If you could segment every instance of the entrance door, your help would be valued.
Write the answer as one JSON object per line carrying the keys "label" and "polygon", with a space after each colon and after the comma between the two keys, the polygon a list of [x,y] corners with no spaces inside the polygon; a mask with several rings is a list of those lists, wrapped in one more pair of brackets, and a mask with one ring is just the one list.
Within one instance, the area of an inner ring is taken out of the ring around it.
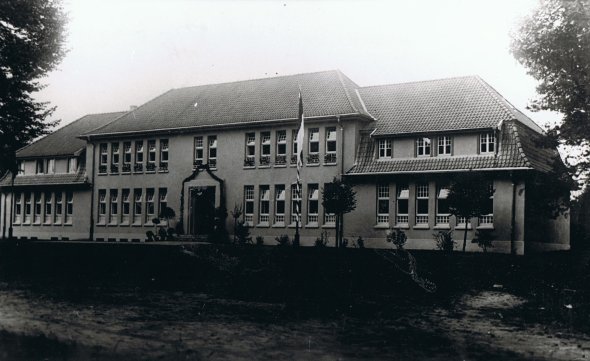
{"label": "entrance door", "polygon": [[208,235],[213,231],[214,227],[215,199],[215,187],[196,187],[190,189],[190,233],[193,235]]}

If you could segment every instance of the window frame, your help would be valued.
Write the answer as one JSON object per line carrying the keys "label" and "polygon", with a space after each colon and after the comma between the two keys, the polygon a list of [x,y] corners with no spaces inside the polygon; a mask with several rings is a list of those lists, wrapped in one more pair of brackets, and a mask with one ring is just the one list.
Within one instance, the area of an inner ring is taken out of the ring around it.
{"label": "window frame", "polygon": [[[255,199],[254,190],[255,189],[254,185],[245,185],[244,188],[244,222],[249,226],[253,226],[254,222],[255,203]],[[249,205],[251,205],[251,210],[249,210]]]}
{"label": "window frame", "polygon": [[377,158],[380,159],[389,159],[393,158],[393,143],[391,139],[387,138],[380,138],[382,139],[378,139],[378,143]]}
{"label": "window frame", "polygon": [[[381,226],[389,226],[390,200],[390,187],[388,183],[376,184],[376,225]],[[381,205],[386,205],[383,209]],[[386,212],[381,212],[384,208]]]}
{"label": "window frame", "polygon": [[208,156],[208,160],[207,161],[210,169],[214,170],[217,168],[218,148],[218,140],[216,135],[211,135],[207,137],[208,153],[207,151]]}
{"label": "window frame", "polygon": [[[313,226],[319,224],[319,185],[316,183],[311,183],[307,185],[308,190],[307,219],[307,224]],[[312,212],[315,207],[316,211]]]}
{"label": "window frame", "polygon": [[480,142],[479,143],[479,150],[480,154],[493,154],[495,153],[496,145],[495,136],[493,132],[487,132],[483,133],[480,133],[479,138]]}
{"label": "window frame", "polygon": [[[285,221],[286,199],[286,190],[285,185],[280,185],[275,185],[274,189],[275,193],[274,201],[275,199],[274,210],[274,225],[284,225]],[[280,208],[282,208],[282,212],[278,212]]]}
{"label": "window frame", "polygon": [[264,226],[268,225],[270,222],[270,201],[271,199],[270,186],[266,185],[259,185],[259,208],[258,212],[259,220],[259,225]]}
{"label": "window frame", "polygon": [[[417,183],[415,186],[415,200],[416,204],[415,213],[415,226],[421,226],[428,225],[430,208],[429,205],[430,191],[428,183]],[[426,213],[420,212],[421,204],[426,203]]]}
{"label": "window frame", "polygon": [[205,157],[204,148],[204,136],[195,136],[194,139],[194,158],[193,165],[196,166],[200,166],[204,164],[204,155]]}
{"label": "window frame", "polygon": [[432,154],[432,139],[429,137],[418,137],[416,140],[416,156],[419,157],[430,157]]}
{"label": "window frame", "polygon": [[[402,184],[397,184],[396,187],[397,188],[396,193],[396,225],[401,225],[407,227],[409,224],[409,185],[406,183]],[[401,212],[400,210],[402,207],[402,200],[405,205],[406,212]]]}
{"label": "window frame", "polygon": [[451,156],[453,151],[453,138],[449,135],[443,135],[438,137],[437,144],[437,149],[438,153],[436,153],[440,156]]}

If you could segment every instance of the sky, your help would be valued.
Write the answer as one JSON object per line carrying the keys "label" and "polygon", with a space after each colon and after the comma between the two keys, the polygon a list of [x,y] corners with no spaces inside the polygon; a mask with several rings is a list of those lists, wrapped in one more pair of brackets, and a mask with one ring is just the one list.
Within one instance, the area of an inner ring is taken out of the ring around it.
{"label": "sky", "polygon": [[470,75],[479,75],[516,107],[542,125],[557,120],[559,115],[551,113],[530,113],[524,108],[535,95],[535,82],[509,53],[510,34],[537,4],[537,0],[507,0],[337,1],[217,1],[63,0],[69,20],[67,27],[67,55],[57,69],[42,81],[48,86],[36,97],[58,107],[52,118],[62,120],[62,126],[87,114],[126,110],[132,105],[140,105],[172,88],[335,69],[339,69],[360,86],[386,84]]}

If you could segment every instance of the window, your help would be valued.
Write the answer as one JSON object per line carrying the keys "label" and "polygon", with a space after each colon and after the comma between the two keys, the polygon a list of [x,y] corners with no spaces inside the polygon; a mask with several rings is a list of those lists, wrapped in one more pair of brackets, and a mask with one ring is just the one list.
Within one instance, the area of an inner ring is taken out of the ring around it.
{"label": "window", "polygon": [[45,192],[44,199],[45,197],[45,208],[44,219],[44,223],[49,224],[52,222],[53,199],[51,192]]}
{"label": "window", "polygon": [[208,164],[211,169],[215,169],[217,166],[217,137],[215,136],[209,136],[208,139]]}
{"label": "window", "polygon": [[317,128],[311,128],[313,129],[309,129],[309,146],[308,163],[311,164],[315,164],[319,163],[319,129]]}
{"label": "window", "polygon": [[428,225],[429,203],[429,188],[428,184],[418,184],[416,187],[416,225]]}
{"label": "window", "polygon": [[168,139],[161,139],[160,142],[160,163],[159,167],[160,171],[168,171],[169,151],[169,143]]}
{"label": "window", "polygon": [[337,163],[336,162],[337,137],[336,128],[333,127],[326,128],[326,153],[324,159],[324,163],[331,164]]}
{"label": "window", "polygon": [[275,165],[286,165],[287,145],[287,137],[286,132],[285,130],[281,130],[276,132],[276,140],[277,138]]}
{"label": "window", "polygon": [[15,209],[14,210],[14,220],[13,218],[14,223],[21,223],[22,217],[22,194],[18,192],[14,194]]}
{"label": "window", "polygon": [[480,153],[493,153],[495,150],[495,141],[494,134],[490,132],[491,133],[482,133],[480,136]]}
{"label": "window", "polygon": [[440,187],[437,193],[436,217],[436,225],[441,225],[448,226],[449,224],[450,213],[449,206],[447,201],[449,190],[447,187]]}
{"label": "window", "polygon": [[244,189],[244,221],[250,225],[253,225],[254,205],[254,186],[245,186]]}
{"label": "window", "polygon": [[[101,143],[100,146],[100,156],[99,165],[107,167],[106,166],[108,163],[108,144],[106,143]],[[106,168],[105,171],[106,173]]]}
{"label": "window", "polygon": [[41,220],[42,206],[41,192],[35,192],[34,197],[35,197],[34,216],[33,220],[35,224],[39,224]]}
{"label": "window", "polygon": [[146,171],[153,172],[155,171],[156,167],[155,162],[156,164],[156,141],[154,140],[148,140],[148,157],[146,167]]}
{"label": "window", "polygon": [[153,188],[150,188],[146,189],[146,222],[151,222],[155,215],[155,201],[154,197],[155,195],[155,191]]}
{"label": "window", "polygon": [[301,218],[300,220],[302,210],[301,207],[301,199],[302,201],[301,192],[301,184],[298,188],[296,184],[291,185],[291,222],[296,223],[299,219],[299,224],[301,224]]}
{"label": "window", "polygon": [[308,224],[318,224],[319,202],[319,189],[317,184],[309,184],[308,187],[308,213],[307,211],[308,217]]}
{"label": "window", "polygon": [[102,189],[104,190],[99,190],[98,196],[99,200],[98,219],[98,224],[105,224],[106,222],[106,212],[107,208],[106,195],[106,190]]}
{"label": "window", "polygon": [[114,224],[116,224],[118,220],[118,190],[116,189],[111,189],[110,192],[110,212],[109,223]]}
{"label": "window", "polygon": [[255,166],[255,133],[247,133],[245,143],[246,143],[245,154],[244,166],[248,166],[251,167]]}
{"label": "window", "polygon": [[25,211],[24,222],[26,223],[30,223],[31,221],[32,208],[32,204],[31,193],[25,193]]}
{"label": "window", "polygon": [[439,137],[438,138],[438,155],[451,155],[452,147],[452,138],[449,136],[441,136]]}
{"label": "window", "polygon": [[263,224],[267,224],[269,222],[270,204],[270,191],[269,186],[260,186],[260,190],[259,219],[259,223]]}
{"label": "window", "polygon": [[143,141],[136,141],[135,144],[135,158],[134,171],[139,172],[143,171],[144,153],[144,148]]}
{"label": "window", "polygon": [[409,211],[408,213],[409,205],[409,189],[407,184],[398,184],[397,189],[397,214],[396,223],[399,225],[408,225],[409,221]]}
{"label": "window", "polygon": [[392,156],[392,143],[391,139],[379,139],[378,142],[378,149],[379,153],[378,154],[378,158],[382,159],[387,158],[391,158]]}
{"label": "window", "polygon": [[263,166],[269,166],[270,164],[271,146],[271,137],[270,132],[262,132],[261,135],[261,146],[260,165]]}
{"label": "window", "polygon": [[[333,213],[328,213],[324,207],[324,225],[333,226],[335,226],[336,219],[336,215]],[[324,189],[327,190],[334,186],[334,183],[328,183],[324,184]]]}
{"label": "window", "polygon": [[51,158],[46,160],[47,164],[46,171],[47,174],[55,174],[55,159]]}
{"label": "window", "polygon": [[134,189],[134,208],[133,221],[136,225],[137,224],[141,222],[142,212],[142,189]]}
{"label": "window", "polygon": [[297,139],[297,130],[293,130],[292,133],[292,146],[291,161],[290,163],[294,165],[295,164],[297,163],[297,154],[298,150]]}
{"label": "window", "polygon": [[130,219],[130,189],[122,189],[122,223],[128,224]]}
{"label": "window", "polygon": [[54,223],[59,224],[61,224],[62,220],[63,208],[63,196],[61,191],[55,193],[55,208]]}
{"label": "window", "polygon": [[195,166],[199,166],[203,164],[204,154],[203,139],[202,135],[194,138],[195,150],[194,157],[194,164]]}
{"label": "window", "polygon": [[66,192],[66,213],[65,222],[66,224],[70,224],[72,223],[73,209],[73,192]]}
{"label": "window", "polygon": [[24,161],[20,161],[20,160],[17,162],[18,172],[17,174],[24,174],[25,172],[25,166]]}
{"label": "window", "polygon": [[159,193],[158,191],[159,198],[158,211],[158,215],[161,215],[163,211],[167,206],[167,188],[159,188]]}
{"label": "window", "polygon": [[39,159],[37,160],[36,161],[36,174],[44,174],[45,172],[45,162],[43,159]]}
{"label": "window", "polygon": [[490,196],[483,206],[482,209],[482,213],[479,217],[479,227],[485,226],[489,226],[487,227],[493,226],[494,217],[493,214],[493,202],[494,194],[493,183],[490,182],[488,186]]}
{"label": "window", "polygon": [[131,171],[132,153],[131,142],[124,142],[123,145],[123,152],[124,150],[123,159],[122,172],[128,173]]}
{"label": "window", "polygon": [[119,171],[120,154],[119,151],[119,143],[111,143],[111,173],[118,173]]}
{"label": "window", "polygon": [[284,185],[275,185],[275,215],[274,224],[284,224],[285,220],[285,202],[286,194]]}
{"label": "window", "polygon": [[377,186],[377,225],[389,225],[389,184],[382,184]]}
{"label": "window", "polygon": [[67,172],[70,173],[76,173],[78,168],[77,160],[78,159],[74,157],[70,157],[67,161]]}
{"label": "window", "polygon": [[426,137],[421,137],[416,140],[417,150],[417,156],[430,156],[431,152],[431,139]]}

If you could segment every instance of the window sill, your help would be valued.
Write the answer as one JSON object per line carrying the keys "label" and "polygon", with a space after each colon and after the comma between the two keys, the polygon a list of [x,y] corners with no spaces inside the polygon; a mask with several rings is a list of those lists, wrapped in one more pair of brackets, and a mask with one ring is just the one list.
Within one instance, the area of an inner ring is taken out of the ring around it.
{"label": "window sill", "polygon": [[285,227],[285,223],[283,222],[279,222],[274,224],[273,223],[272,228],[283,228]]}
{"label": "window sill", "polygon": [[143,171],[133,171],[133,174],[143,174]]}
{"label": "window sill", "polygon": [[335,166],[338,164],[336,163],[323,163],[324,166]]}
{"label": "window sill", "polygon": [[123,222],[118,225],[120,226],[129,226],[130,225],[129,222]]}
{"label": "window sill", "polygon": [[433,227],[433,229],[438,230],[450,230],[450,225],[448,224],[438,224]]}
{"label": "window sill", "polygon": [[105,227],[106,225],[106,223],[98,222],[100,223],[96,223],[96,226],[99,227]]}
{"label": "window sill", "polygon": [[430,229],[429,225],[427,224],[418,224],[411,227],[414,229]]}
{"label": "window sill", "polygon": [[50,226],[53,224],[50,222],[43,222],[43,224],[41,225],[46,226]]}
{"label": "window sill", "polygon": [[142,227],[142,224],[140,223],[132,223],[131,226],[134,227]]}
{"label": "window sill", "polygon": [[405,223],[399,223],[395,225],[394,228],[403,229],[410,229],[409,224]]}
{"label": "window sill", "polygon": [[259,165],[258,168],[261,169],[266,169],[270,168],[270,165]]}
{"label": "window sill", "polygon": [[57,221],[52,223],[54,224],[52,225],[57,226],[61,226],[62,225],[61,221]]}
{"label": "window sill", "polygon": [[312,222],[314,223],[309,223],[305,225],[305,228],[318,228],[319,226],[317,222]]}
{"label": "window sill", "polygon": [[313,164],[307,163],[306,166],[309,167],[318,167],[321,165],[318,163],[311,163]]}
{"label": "window sill", "polygon": [[262,222],[258,224],[257,223],[256,227],[261,228],[268,228],[270,226],[269,222]]}
{"label": "window sill", "polygon": [[109,222],[107,225],[108,227],[117,226],[118,224],[114,222]]}
{"label": "window sill", "polygon": [[158,170],[158,173],[167,173],[170,171],[166,170]]}
{"label": "window sill", "polygon": [[129,175],[132,173],[130,172],[121,172],[121,175]]}
{"label": "window sill", "polygon": [[256,166],[243,166],[243,169],[256,169]]}
{"label": "window sill", "polygon": [[323,227],[320,228],[329,229],[335,229],[335,223],[327,223],[321,226]]}
{"label": "window sill", "polygon": [[157,172],[155,171],[145,171],[146,174],[154,174]]}
{"label": "window sill", "polygon": [[389,229],[390,227],[388,223],[387,224],[383,223],[379,224],[377,224],[372,228],[377,229]]}
{"label": "window sill", "polygon": [[244,226],[250,227],[250,228],[254,226],[253,223],[253,222],[246,221],[248,222],[244,222]]}
{"label": "window sill", "polygon": [[62,225],[66,226],[70,226],[74,225],[70,222],[67,222]]}
{"label": "window sill", "polygon": [[[455,229],[458,230],[465,230],[466,226],[465,228],[465,225],[459,225],[455,226]],[[469,230],[473,229],[472,228],[472,226],[470,225],[466,228]]]}
{"label": "window sill", "polygon": [[479,230],[480,229],[493,230],[494,228],[493,224],[483,224],[485,225],[480,225],[477,227],[475,228]]}
{"label": "window sill", "polygon": [[286,165],[284,164],[275,164],[274,167],[277,168],[286,168]]}
{"label": "window sill", "polygon": [[99,173],[96,175],[101,176],[105,176],[109,174],[105,173]]}

